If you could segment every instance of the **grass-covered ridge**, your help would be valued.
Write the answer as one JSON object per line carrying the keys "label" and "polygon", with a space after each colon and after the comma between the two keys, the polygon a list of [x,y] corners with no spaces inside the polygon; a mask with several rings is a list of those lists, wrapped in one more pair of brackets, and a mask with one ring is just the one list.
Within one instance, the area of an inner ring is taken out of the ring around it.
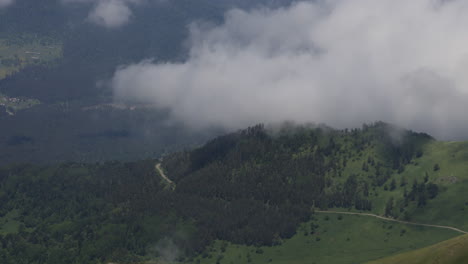
{"label": "grass-covered ridge", "polygon": [[385,256],[416,249],[442,241],[457,235],[457,233],[439,229],[423,228],[394,223],[363,216],[345,216],[318,214],[309,222],[301,224],[296,233],[291,239],[286,239],[280,244],[272,246],[250,246],[233,244],[221,241],[217,241],[202,254],[195,259],[193,263],[200,263],[204,264],[213,263],[227,263],[244,264],[253,263],[294,264],[310,263],[321,264],[338,264],[361,263]]}
{"label": "grass-covered ridge", "polygon": [[[325,214],[317,211],[330,210],[370,213],[408,221],[465,228],[462,192],[464,186],[464,143],[439,143],[427,135],[399,129],[384,123],[376,123],[359,129],[345,130],[307,126],[286,126],[270,129],[260,125],[219,137],[196,149],[167,155],[162,162],[162,169],[177,188],[169,188],[154,166],[160,161],[150,160],[134,163],[77,164],[73,163],[51,166],[10,166],[0,170],[1,227],[0,235],[2,263],[109,263],[135,263],[149,261],[196,263],[242,263],[250,259],[252,263],[300,263],[301,259],[318,263],[352,263],[368,261],[430,245],[458,235],[450,230],[419,226],[411,226],[364,216]],[[63,258],[53,262],[51,250],[58,250]],[[439,208],[440,204],[450,202],[457,210]],[[457,180],[444,176],[451,170]],[[26,255],[20,248],[28,248]],[[435,208],[428,214],[427,208]]]}
{"label": "grass-covered ridge", "polygon": [[370,262],[367,264],[391,264],[395,263],[408,264],[436,264],[440,263],[449,264],[457,264],[468,263],[468,235],[464,235],[424,248],[406,253]]}
{"label": "grass-covered ridge", "polygon": [[[466,190],[468,186],[468,142],[449,142],[431,141],[423,147],[423,155],[414,159],[406,166],[403,172],[394,174],[391,178],[384,186],[380,196],[374,198],[375,203],[378,207],[374,208],[376,213],[384,214],[389,201],[393,201],[392,209],[387,212],[392,216],[404,220],[409,220],[424,223],[436,223],[436,224],[453,226],[468,231],[468,199],[466,196]],[[436,190],[437,196],[431,200],[434,191],[427,188],[434,185],[437,187]],[[396,183],[396,188],[392,191],[391,184],[394,179]],[[424,184],[426,190],[420,191]],[[385,191],[385,187],[388,187],[388,191]]]}

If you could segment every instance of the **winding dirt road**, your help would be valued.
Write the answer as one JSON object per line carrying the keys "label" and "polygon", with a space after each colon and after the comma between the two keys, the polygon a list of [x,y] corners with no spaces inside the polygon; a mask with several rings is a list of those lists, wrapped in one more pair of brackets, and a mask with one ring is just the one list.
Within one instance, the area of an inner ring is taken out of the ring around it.
{"label": "winding dirt road", "polygon": [[163,179],[165,181],[166,181],[173,191],[175,189],[176,185],[173,181],[169,179],[162,169],[161,167],[161,163],[157,163],[159,164],[156,164],[155,168],[159,174]]}
{"label": "winding dirt road", "polygon": [[[464,234],[468,234],[468,232],[462,230],[454,227],[448,226],[428,224],[419,223],[404,221],[399,220],[378,215],[367,213],[348,212],[336,211],[322,211],[318,210],[320,211],[315,211],[315,213],[330,214],[353,215],[367,216],[377,218],[382,220],[400,223],[409,225],[429,227],[444,229],[450,230]],[[173,181],[169,179],[162,169],[161,167],[161,163],[157,163],[159,164],[156,164],[155,168],[160,175],[163,179],[165,181],[166,181],[173,191],[175,189],[176,185]]]}
{"label": "winding dirt road", "polygon": [[464,234],[468,234],[468,232],[462,230],[454,227],[438,225],[426,224],[403,221],[385,217],[373,214],[365,213],[346,212],[332,211],[315,211],[315,213],[339,214],[346,215],[357,215],[368,216],[376,218],[383,220],[400,223],[410,225],[421,226],[438,228],[451,230],[454,231]]}

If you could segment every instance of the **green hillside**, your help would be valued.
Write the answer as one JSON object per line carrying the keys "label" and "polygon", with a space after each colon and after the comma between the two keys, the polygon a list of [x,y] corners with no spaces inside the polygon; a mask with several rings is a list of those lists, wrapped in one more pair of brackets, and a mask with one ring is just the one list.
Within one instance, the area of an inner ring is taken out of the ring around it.
{"label": "green hillside", "polygon": [[319,264],[340,264],[359,263],[378,258],[423,247],[456,236],[456,232],[430,228],[423,228],[392,223],[363,216],[344,216],[317,214],[311,221],[301,225],[296,234],[290,239],[283,240],[280,245],[270,246],[250,246],[233,244],[226,242],[218,241],[205,252],[195,259],[193,263],[215,263],[220,259],[219,263],[234,263],[238,264],[257,263],[288,264],[314,263]]}
{"label": "green hillside", "polygon": [[468,142],[433,142],[425,147],[424,153],[427,153],[422,158],[416,159],[412,165],[407,167],[407,169],[401,177],[405,177],[409,179],[424,179],[426,171],[429,178],[429,182],[433,182],[437,184],[441,190],[439,195],[424,207],[412,207],[410,216],[412,220],[420,222],[430,222],[439,224],[456,226],[468,231],[468,199],[466,192],[468,185]]}
{"label": "green hillside", "polygon": [[36,65],[50,63],[62,57],[62,44],[55,40],[47,37],[30,34],[24,34],[22,35],[17,35],[9,36],[6,38],[0,38],[0,80],[24,68],[29,65]]}
{"label": "green hillside", "polygon": [[465,174],[466,144],[438,142],[425,134],[402,130],[384,123],[377,123],[352,130],[336,130],[326,127],[285,125],[271,129],[260,125],[219,137],[196,149],[167,155],[162,162],[162,168],[175,187],[170,189],[154,166],[161,161],[151,160],[130,163],[112,162],[92,164],[70,163],[46,166],[12,165],[0,169],[0,263],[6,263],[161,263],[351,263],[360,263],[424,247],[455,237],[459,233],[446,229],[405,224],[359,215],[340,215],[321,212],[325,210],[361,212],[425,224],[447,225],[466,230],[465,199],[462,191],[467,183]]}
{"label": "green hillside", "polygon": [[429,247],[394,256],[375,261],[369,262],[369,264],[391,264],[395,263],[408,264],[437,264],[441,263],[448,264],[459,264],[468,263],[468,235],[463,235],[437,244]]}

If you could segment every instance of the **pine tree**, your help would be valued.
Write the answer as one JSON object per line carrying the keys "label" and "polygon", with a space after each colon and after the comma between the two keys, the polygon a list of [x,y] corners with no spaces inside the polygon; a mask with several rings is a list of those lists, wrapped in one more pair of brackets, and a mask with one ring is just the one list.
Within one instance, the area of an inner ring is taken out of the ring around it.
{"label": "pine tree", "polygon": [[385,216],[391,216],[393,215],[393,211],[394,201],[392,196],[387,202],[385,209]]}
{"label": "pine tree", "polygon": [[396,183],[395,179],[392,179],[391,183],[390,184],[390,191],[392,191],[396,189]]}
{"label": "pine tree", "polygon": [[407,181],[405,176],[402,176],[400,186],[402,187],[407,185]]}

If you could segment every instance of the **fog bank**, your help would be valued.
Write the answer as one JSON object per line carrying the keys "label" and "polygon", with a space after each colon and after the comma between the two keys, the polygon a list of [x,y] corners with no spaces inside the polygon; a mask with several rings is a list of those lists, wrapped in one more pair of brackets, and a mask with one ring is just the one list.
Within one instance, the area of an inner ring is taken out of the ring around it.
{"label": "fog bank", "polygon": [[336,128],[357,127],[363,123],[379,120],[420,131],[424,131],[442,139],[468,139],[468,118],[464,110],[468,109],[468,2],[460,0],[445,1],[427,0],[324,0],[317,3],[305,1],[279,9],[262,9],[250,11],[232,10],[226,14],[224,23],[219,25],[197,22],[190,25],[189,56],[185,62],[154,63],[150,60],[131,65],[121,66],[116,72],[112,82],[116,98],[154,104],[160,108],[169,110],[173,119],[196,128],[220,125],[232,130],[260,122],[278,122],[285,121],[325,123]]}

